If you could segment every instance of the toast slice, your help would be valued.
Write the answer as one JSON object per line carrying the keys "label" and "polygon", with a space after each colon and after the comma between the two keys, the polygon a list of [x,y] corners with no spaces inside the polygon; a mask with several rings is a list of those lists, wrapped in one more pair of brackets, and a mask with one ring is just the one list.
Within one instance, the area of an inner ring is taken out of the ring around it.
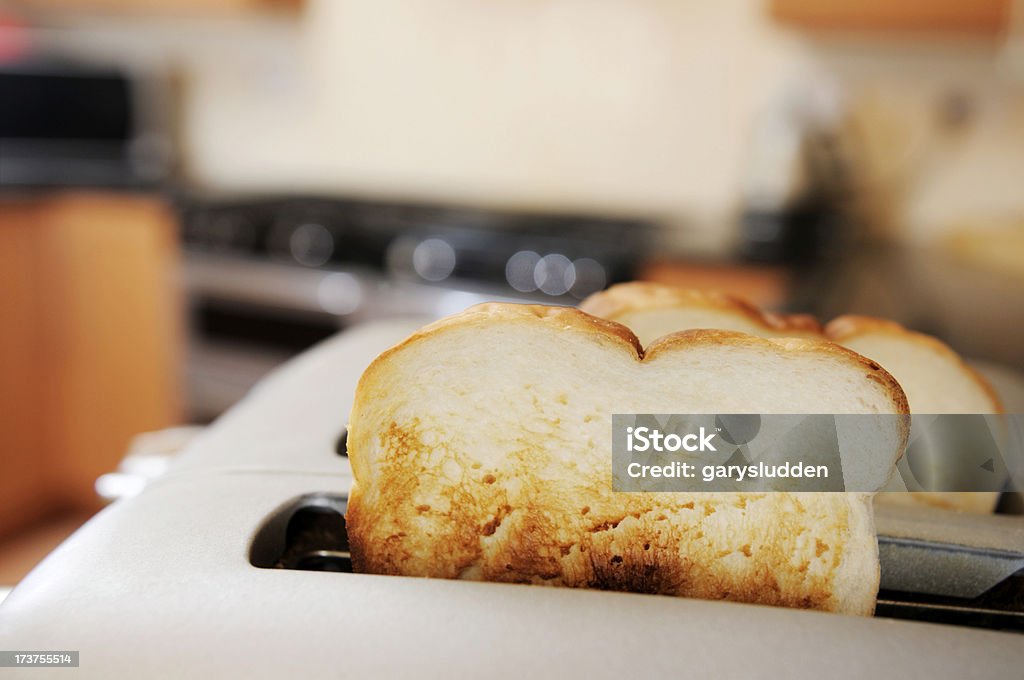
{"label": "toast slice", "polygon": [[[628,325],[645,343],[673,332],[696,328],[716,328],[736,330],[764,337],[823,337],[849,348],[879,363],[891,372],[905,389],[913,413],[1002,413],[1000,400],[985,378],[973,370],[950,348],[936,338],[908,330],[891,321],[860,316],[841,316],[822,329],[812,317],[804,315],[783,315],[764,313],[747,301],[718,293],[677,288],[653,283],[635,282],[617,285],[588,297],[580,306],[584,311]],[[879,493],[875,502],[895,504],[928,505],[977,512],[992,512],[1000,494],[987,492],[967,493]]]}
{"label": "toast slice", "polygon": [[[773,340],[725,331],[695,331],[667,336],[644,350],[628,328],[572,309],[539,306],[484,304],[426,327],[376,359],[360,379],[350,419],[348,446],[354,477],[347,518],[354,569],[361,572],[598,588],[789,606],[866,615],[872,613],[880,575],[869,493],[614,493],[612,487],[610,427],[612,413],[906,413],[904,392],[887,372],[859,355],[822,340]],[[891,472],[906,442],[906,430],[894,430],[876,465]]]}
{"label": "toast slice", "polygon": [[682,288],[647,282],[629,282],[616,285],[588,297],[578,306],[581,310],[596,316],[621,323],[631,329],[645,347],[658,338],[678,331],[703,328],[736,331],[764,337],[791,337],[822,338],[822,328],[811,315],[785,315],[764,312],[744,299],[718,292]]}
{"label": "toast slice", "polygon": [[[955,351],[934,337],[909,330],[894,322],[870,317],[847,315],[831,321],[823,330],[828,338],[878,362],[893,374],[906,392],[912,413],[929,414],[969,413],[988,414],[1003,413],[1003,407],[1000,399],[986,379],[969,366]],[[917,492],[913,493],[881,493],[876,502],[902,505],[919,503],[974,512],[992,512],[1000,495],[996,492]]]}

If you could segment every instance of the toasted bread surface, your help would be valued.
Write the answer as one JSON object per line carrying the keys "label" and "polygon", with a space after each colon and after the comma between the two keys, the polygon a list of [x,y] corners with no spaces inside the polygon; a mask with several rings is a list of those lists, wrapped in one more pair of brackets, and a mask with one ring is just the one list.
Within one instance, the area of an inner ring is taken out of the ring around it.
{"label": "toasted bread surface", "polygon": [[[892,321],[864,316],[846,315],[833,320],[823,329],[814,318],[806,315],[780,315],[761,311],[747,301],[712,291],[700,291],[642,282],[615,285],[584,300],[584,310],[628,325],[645,345],[666,334],[693,328],[722,328],[742,331],[765,337],[795,336],[802,337],[824,337],[877,361],[897,378],[906,393],[913,412],[924,414],[941,413],[1001,413],[1003,404],[987,380],[972,368],[952,349],[934,337],[909,330]],[[917,492],[913,493],[884,493],[877,496],[876,502],[899,504],[922,504],[980,512],[991,512],[999,498],[997,493],[943,492]]]}
{"label": "toasted bread surface", "polygon": [[[496,304],[479,306],[429,326],[380,356],[361,378],[350,420],[348,447],[354,475],[347,520],[355,569],[364,572],[598,588],[731,600],[861,614],[871,613],[879,581],[869,493],[618,493],[611,491],[611,413],[906,413],[906,400],[896,381],[878,365],[832,343],[805,339],[765,339],[728,331],[683,332],[662,338],[645,352],[628,328],[573,309]],[[895,435],[882,464],[893,467],[905,441],[906,432]]]}
{"label": "toasted bread surface", "polygon": [[913,411],[924,413],[1003,413],[1002,401],[990,383],[949,346],[933,336],[910,330],[893,321],[857,315],[844,315],[829,322],[824,329],[825,337],[889,366],[888,370],[902,382]]}
{"label": "toasted bread surface", "polygon": [[[971,413],[994,414],[1003,412],[1002,402],[988,381],[969,365],[950,347],[935,337],[910,330],[893,321],[857,315],[846,315],[834,319],[823,329],[827,337],[879,362],[893,373],[907,394],[912,413],[927,414]],[[998,492],[898,492],[880,494],[875,498],[878,503],[895,505],[922,504],[979,513],[991,512],[998,501]]]}

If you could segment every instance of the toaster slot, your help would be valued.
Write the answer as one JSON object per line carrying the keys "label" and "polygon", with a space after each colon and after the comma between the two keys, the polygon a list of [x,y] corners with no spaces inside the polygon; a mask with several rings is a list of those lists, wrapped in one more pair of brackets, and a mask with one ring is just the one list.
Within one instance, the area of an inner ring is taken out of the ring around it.
{"label": "toaster slot", "polygon": [[[1020,542],[1024,535],[1017,518],[968,515],[930,509],[883,509],[878,512],[882,584],[876,611],[877,617],[906,619],[1024,633],[1024,555]],[[251,544],[250,563],[257,568],[351,573],[352,567],[345,521],[347,498],[344,494],[316,493],[300,496],[274,510],[261,525]],[[344,450],[344,431],[336,444],[339,451]]]}
{"label": "toaster slot", "polygon": [[352,572],[351,560],[344,516],[347,505],[346,498],[342,495],[322,493],[304,495],[286,504],[274,512],[257,531],[250,548],[250,563],[258,568],[337,572]]}
{"label": "toaster slot", "polygon": [[974,514],[921,506],[882,506],[875,510],[881,568],[881,588],[876,609],[876,616],[924,621],[1019,632],[1024,632],[1024,524],[1019,516]]}
{"label": "toaster slot", "polygon": [[879,594],[875,616],[981,628],[1011,632],[1024,633],[1024,572],[1010,577],[987,593],[974,598],[963,598],[881,590]]}

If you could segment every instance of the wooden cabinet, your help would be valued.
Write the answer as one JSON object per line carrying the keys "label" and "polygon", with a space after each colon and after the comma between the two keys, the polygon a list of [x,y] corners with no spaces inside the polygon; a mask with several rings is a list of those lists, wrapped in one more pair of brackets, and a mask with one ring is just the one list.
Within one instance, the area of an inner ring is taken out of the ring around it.
{"label": "wooden cabinet", "polygon": [[770,0],[770,12],[773,17],[782,22],[813,30],[902,31],[931,31],[994,34],[1004,30],[1008,24],[1012,0]]}
{"label": "wooden cabinet", "polygon": [[303,8],[304,0],[19,0],[15,6],[45,13],[70,12],[77,14],[95,14],[133,16],[157,16],[212,17],[231,15],[277,13],[296,14]]}
{"label": "wooden cabinet", "polygon": [[96,476],[115,468],[134,433],[165,427],[180,421],[179,380],[183,327],[177,280],[178,252],[175,222],[166,206],[158,199],[130,194],[73,193],[32,198],[0,198],[0,473],[0,534],[9,532],[58,507],[93,508],[99,506],[93,487]]}

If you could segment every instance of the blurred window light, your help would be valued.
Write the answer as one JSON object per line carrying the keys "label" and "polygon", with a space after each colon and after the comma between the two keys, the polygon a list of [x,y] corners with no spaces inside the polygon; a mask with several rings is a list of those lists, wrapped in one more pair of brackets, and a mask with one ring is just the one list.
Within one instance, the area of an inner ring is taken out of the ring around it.
{"label": "blurred window light", "polygon": [[456,262],[456,252],[445,240],[434,238],[421,241],[415,248],[412,257],[413,269],[424,280],[434,282],[441,281],[449,277],[454,270]]}
{"label": "blurred window light", "polygon": [[536,291],[538,286],[535,280],[534,273],[541,256],[533,251],[524,250],[517,252],[508,259],[505,270],[506,279],[510,286],[518,292],[527,293]]}
{"label": "blurred window light", "polygon": [[323,225],[316,223],[304,223],[294,229],[289,238],[289,249],[295,260],[301,264],[311,267],[319,267],[328,262],[334,251],[334,240],[332,235]]}
{"label": "blurred window light", "polygon": [[599,262],[590,258],[579,258],[572,262],[575,274],[575,280],[572,285],[570,291],[574,297],[581,299],[604,288],[607,280],[605,269]]}
{"label": "blurred window light", "polygon": [[134,496],[141,493],[150,480],[141,475],[117,472],[102,475],[95,481],[95,490],[102,499],[109,501],[113,501]]}
{"label": "blurred window light", "polygon": [[554,296],[563,295],[568,292],[575,282],[576,276],[574,264],[566,256],[559,253],[544,255],[534,268],[534,281],[539,289],[545,293]]}
{"label": "blurred window light", "polygon": [[327,312],[338,315],[345,315],[350,314],[358,310],[362,303],[363,297],[362,287],[356,277],[346,272],[334,272],[323,277],[317,289],[317,298],[320,305]]}

